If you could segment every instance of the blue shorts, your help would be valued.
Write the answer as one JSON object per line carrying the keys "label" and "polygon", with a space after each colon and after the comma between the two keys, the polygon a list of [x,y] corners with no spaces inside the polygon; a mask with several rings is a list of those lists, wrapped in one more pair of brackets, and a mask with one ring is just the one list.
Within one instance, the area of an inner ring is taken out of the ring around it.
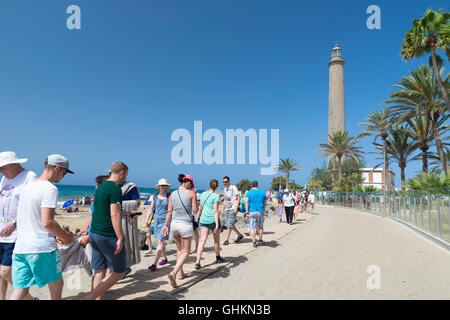
{"label": "blue shorts", "polygon": [[15,254],[13,254],[12,261],[13,259],[12,268],[12,277],[13,287],[16,288],[22,289],[31,287],[36,284],[41,288],[48,284],[56,281],[62,279],[62,264],[61,257],[57,249],[53,251],[45,253]]}
{"label": "blue shorts", "polygon": [[114,255],[116,248],[117,237],[107,237],[91,232],[89,238],[89,242],[91,245],[92,249],[91,270],[102,270],[109,269],[115,273],[123,273],[127,270],[126,261],[126,249],[124,243],[122,249],[117,255]]}
{"label": "blue shorts", "polygon": [[7,266],[5,267],[10,267],[12,264],[12,257],[15,244],[16,243],[0,243],[0,265]]}
{"label": "blue shorts", "polygon": [[[212,231],[212,232],[214,231],[216,227],[216,223],[204,224],[200,222],[199,225],[200,230],[202,228],[206,228]],[[221,225],[220,226],[220,222],[219,220],[219,224],[218,228],[220,229]]]}
{"label": "blue shorts", "polygon": [[265,216],[264,217],[264,212],[250,212],[249,215],[250,216],[249,223],[249,228],[252,229],[256,229],[256,224],[258,224],[258,228],[263,229],[264,222]]}

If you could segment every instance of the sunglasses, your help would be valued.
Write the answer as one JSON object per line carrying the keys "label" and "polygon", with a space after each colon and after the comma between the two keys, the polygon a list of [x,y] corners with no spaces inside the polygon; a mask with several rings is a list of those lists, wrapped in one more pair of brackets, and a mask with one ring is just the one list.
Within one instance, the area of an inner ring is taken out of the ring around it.
{"label": "sunglasses", "polygon": [[229,183],[229,181],[223,181],[224,185],[225,184]]}

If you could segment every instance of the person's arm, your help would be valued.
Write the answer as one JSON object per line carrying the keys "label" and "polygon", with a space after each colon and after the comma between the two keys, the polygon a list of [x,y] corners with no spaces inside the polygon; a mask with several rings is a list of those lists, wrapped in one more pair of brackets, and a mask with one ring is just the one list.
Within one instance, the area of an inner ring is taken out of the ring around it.
{"label": "person's arm", "polygon": [[171,222],[171,218],[173,211],[173,206],[171,200],[171,198],[173,194],[171,194],[168,201],[168,211],[166,216],[165,225],[163,231],[163,235],[166,236],[168,235],[168,226],[170,220]]}
{"label": "person's arm", "polygon": [[267,200],[267,197],[264,201],[264,211],[263,212],[267,211],[266,210]]}
{"label": "person's arm", "polygon": [[192,202],[192,211],[195,213],[199,212],[198,211],[198,207],[197,202],[196,195],[194,191],[190,190],[189,193],[190,193],[190,197]]}
{"label": "person's arm", "polygon": [[245,200],[245,205],[246,213],[245,211],[246,215],[249,213],[249,200],[247,197]]}
{"label": "person's arm", "polygon": [[72,234],[63,230],[59,224],[54,220],[55,212],[55,208],[41,208],[41,218],[42,224],[44,227],[46,229],[52,234],[56,237],[62,239],[63,243],[65,244],[69,244],[73,243],[75,239],[74,238]]}
{"label": "person's arm", "polygon": [[84,233],[86,234],[89,228],[90,222],[91,224],[92,216],[93,215],[90,215],[86,223],[82,229],[81,228],[80,234]]}
{"label": "person's arm", "polygon": [[155,195],[155,197],[151,203],[150,208],[149,208],[145,222],[146,225],[149,226],[153,217],[153,210],[157,195],[156,197]]}
{"label": "person's arm", "polygon": [[121,224],[121,208],[120,204],[116,203],[111,203],[110,206],[111,221],[117,238],[116,247],[114,254],[115,255],[119,254],[121,252],[123,245],[123,234]]}
{"label": "person's arm", "polygon": [[234,208],[234,212],[235,216],[237,214],[240,203],[241,198],[239,193],[238,192],[236,196],[237,204],[235,210]]}
{"label": "person's arm", "polygon": [[202,214],[203,208],[202,203],[201,205],[201,201],[200,203],[196,217],[196,219],[195,219],[197,223],[198,223]]}

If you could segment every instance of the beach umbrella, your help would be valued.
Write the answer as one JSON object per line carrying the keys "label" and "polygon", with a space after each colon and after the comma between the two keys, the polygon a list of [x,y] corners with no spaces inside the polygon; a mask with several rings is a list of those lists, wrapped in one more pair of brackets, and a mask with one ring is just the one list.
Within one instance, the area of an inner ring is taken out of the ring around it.
{"label": "beach umbrella", "polygon": [[66,201],[61,207],[63,209],[69,207],[73,205],[74,200],[68,200],[70,201]]}

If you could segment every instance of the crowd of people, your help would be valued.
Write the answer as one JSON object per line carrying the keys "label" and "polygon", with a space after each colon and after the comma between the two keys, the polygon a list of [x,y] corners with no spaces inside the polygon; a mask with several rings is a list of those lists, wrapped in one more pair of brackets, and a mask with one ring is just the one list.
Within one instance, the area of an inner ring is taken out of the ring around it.
{"label": "crowd of people", "polygon": [[[63,287],[62,273],[67,267],[68,258],[63,255],[66,249],[77,244],[78,249],[89,248],[89,267],[92,271],[92,289],[82,300],[102,299],[105,292],[131,271],[131,267],[141,261],[137,217],[142,213],[138,211],[140,204],[139,190],[136,184],[127,181],[128,167],[122,162],[113,162],[109,174],[96,177],[96,192],[89,212],[90,216],[83,229],[71,232],[68,226],[61,226],[54,220],[58,197],[58,190],[54,184],[60,182],[67,173],[74,174],[69,168],[69,160],[60,154],[49,155],[45,160],[43,171],[39,176],[21,166],[28,160],[18,158],[14,152],[0,152],[0,172],[3,176],[0,183],[0,300],[5,300],[8,284],[13,286],[12,300],[34,299],[29,292],[30,287],[36,285],[40,288],[48,286],[50,299],[61,299]],[[212,179],[209,184],[209,189],[198,196],[192,176],[181,173],[178,178],[179,186],[175,191],[168,193],[172,185],[165,179],[160,179],[155,187],[159,191],[153,198],[145,219],[148,235],[153,235],[158,244],[153,262],[148,268],[151,272],[168,263],[166,242],[171,234],[176,245],[176,263],[167,280],[175,288],[178,281],[188,277],[183,268],[191,252],[191,241],[195,239],[195,269],[202,269],[201,261],[207,239],[212,232],[217,265],[227,261],[221,257],[220,233],[225,226],[227,231],[224,246],[229,245],[231,233],[236,233],[235,243],[241,242],[245,234],[250,236],[254,248],[263,244],[264,224],[266,206],[273,197],[278,199],[278,214],[281,223],[282,210],[286,215],[286,221],[290,224],[296,220],[296,213],[306,211],[308,204],[313,214],[314,206],[314,195],[305,190],[299,193],[286,190],[282,193],[268,194],[259,189],[258,182],[253,180],[250,188],[243,197],[227,175],[222,179],[224,203],[219,213],[220,195],[216,192],[220,186],[218,180]],[[241,198],[245,198],[244,215],[249,231],[243,234],[236,227]]]}

